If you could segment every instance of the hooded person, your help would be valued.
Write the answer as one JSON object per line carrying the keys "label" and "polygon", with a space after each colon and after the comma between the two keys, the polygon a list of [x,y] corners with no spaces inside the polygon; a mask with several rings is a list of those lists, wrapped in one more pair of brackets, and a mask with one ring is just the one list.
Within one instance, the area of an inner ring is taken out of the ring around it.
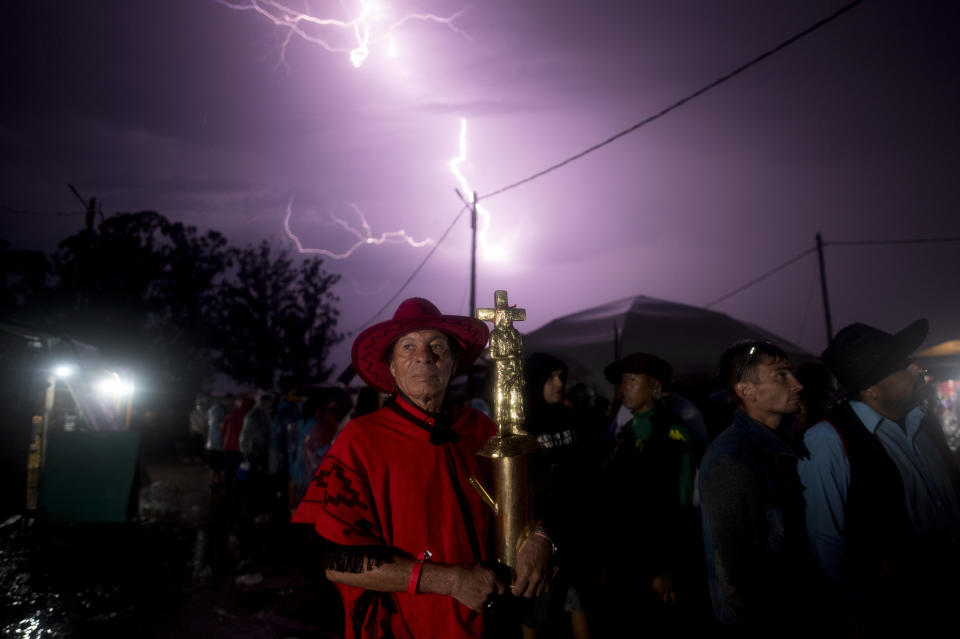
{"label": "hooded person", "polygon": [[535,436],[543,449],[563,448],[565,443],[575,443],[578,438],[576,425],[572,423],[569,408],[564,402],[567,373],[567,365],[554,356],[544,353],[534,353],[527,357],[524,364],[525,388],[525,409],[526,413],[525,430]]}
{"label": "hooded person", "polygon": [[550,530],[559,548],[565,548],[559,567],[558,580],[551,589],[533,602],[523,621],[525,638],[533,637],[541,629],[550,629],[565,613],[569,613],[571,630],[576,639],[590,636],[588,621],[581,596],[585,580],[584,567],[588,547],[586,540],[589,516],[584,498],[589,492],[591,474],[589,466],[591,459],[581,442],[582,434],[577,412],[565,403],[565,388],[568,368],[564,362],[547,353],[532,353],[524,362],[526,419],[524,429],[537,439],[540,449],[530,457],[535,519]]}
{"label": "hooded person", "polygon": [[[490,557],[492,512],[468,482],[472,476],[489,485],[490,461],[475,454],[497,430],[489,418],[467,407],[451,405],[446,388],[454,375],[466,371],[483,350],[489,333],[485,323],[468,317],[444,315],[428,300],[413,297],[400,304],[392,319],[370,327],[359,334],[352,347],[353,367],[367,384],[391,397],[381,409],[354,419],[344,427],[322,461],[291,521],[312,524],[324,542],[325,575],[335,584],[343,600],[346,617],[345,637],[448,638],[477,638],[484,634],[484,609],[510,586],[484,564]],[[546,588],[547,566],[552,550],[550,541],[532,534],[523,541],[518,552],[516,581],[511,588],[512,594],[532,597]]]}
{"label": "hooded person", "polygon": [[565,402],[567,367],[565,363],[552,355],[544,353],[534,353],[527,357],[524,364],[526,417],[524,429],[536,438],[540,448],[532,457],[535,518],[546,522],[547,528],[556,533],[558,546],[567,547],[570,540],[565,537],[578,515],[569,508],[571,497],[580,492],[591,460],[583,444],[586,439],[578,413]]}
{"label": "hooded person", "polygon": [[807,430],[803,439],[810,456],[797,465],[806,501],[806,524],[813,554],[823,575],[835,617],[863,635],[934,630],[953,620],[953,606],[960,594],[955,575],[960,568],[960,474],[935,417],[924,405],[925,374],[909,356],[923,343],[928,331],[927,319],[917,320],[894,335],[862,323],[853,323],[838,332],[820,358],[839,383],[838,402],[825,419]]}

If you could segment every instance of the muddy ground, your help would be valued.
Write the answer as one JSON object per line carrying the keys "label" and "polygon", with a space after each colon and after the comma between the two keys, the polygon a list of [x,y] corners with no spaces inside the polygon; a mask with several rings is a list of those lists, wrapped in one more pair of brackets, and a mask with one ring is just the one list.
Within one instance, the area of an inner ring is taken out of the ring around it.
{"label": "muddy ground", "polygon": [[301,638],[341,638],[344,612],[333,586],[317,576],[308,527],[288,525],[282,516],[241,526],[227,516],[224,501],[210,491],[208,469],[204,463],[171,457],[143,459],[138,516],[123,524],[48,524],[28,514],[15,515],[0,523],[0,591],[5,602],[0,613],[0,633],[5,637],[186,637],[246,639]]}

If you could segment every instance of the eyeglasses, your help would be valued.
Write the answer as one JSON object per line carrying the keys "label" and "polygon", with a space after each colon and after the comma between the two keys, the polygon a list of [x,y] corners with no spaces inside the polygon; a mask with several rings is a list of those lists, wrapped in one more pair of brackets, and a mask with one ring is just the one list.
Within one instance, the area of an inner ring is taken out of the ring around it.
{"label": "eyeglasses", "polygon": [[758,347],[757,345],[752,345],[748,351],[746,357],[742,361],[737,370],[735,381],[735,383],[739,383],[742,379],[745,368],[751,363],[757,351]]}
{"label": "eyeglasses", "polygon": [[927,376],[929,375],[929,370],[923,367],[919,364],[912,358],[907,358],[904,366],[904,370],[909,368],[911,366],[915,366],[919,373],[920,379],[925,381]]}

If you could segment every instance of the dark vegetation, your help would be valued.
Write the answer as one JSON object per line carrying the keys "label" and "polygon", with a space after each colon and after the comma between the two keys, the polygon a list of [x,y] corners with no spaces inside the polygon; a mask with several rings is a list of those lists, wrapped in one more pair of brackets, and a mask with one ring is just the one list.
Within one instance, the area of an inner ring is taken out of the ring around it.
{"label": "dark vegetation", "polygon": [[98,348],[103,359],[135,371],[141,413],[148,412],[158,427],[168,420],[179,420],[179,430],[196,392],[221,372],[245,387],[278,390],[326,380],[332,371],[325,360],[330,350],[343,336],[337,332],[338,300],[332,290],[340,276],[326,271],[320,258],[300,259],[272,246],[268,240],[241,248],[231,246],[222,234],[172,222],[154,211],[115,214],[95,225],[91,216],[85,229],[61,241],[57,250],[49,256],[37,251],[16,250],[0,239],[0,321],[70,338]]}
{"label": "dark vegetation", "polygon": [[[217,374],[230,376],[238,388],[280,391],[327,380],[332,371],[326,356],[339,340],[337,298],[332,291],[340,276],[327,272],[322,261],[277,250],[269,241],[243,247],[231,246],[223,234],[176,223],[155,212],[120,213],[96,223],[88,214],[86,228],[62,240],[52,254],[14,248],[0,238],[0,323],[11,330],[0,331],[0,458],[5,489],[0,494],[0,591],[5,600],[0,626],[2,636],[99,637],[216,637],[255,638],[336,636],[343,619],[338,597],[309,562],[308,529],[288,526],[283,516],[235,531],[221,495],[211,490],[207,465],[182,459],[188,417],[198,390],[209,389]],[[40,514],[23,512],[32,418],[43,413],[43,399],[52,367],[78,343],[94,348],[104,365],[131,370],[136,381],[130,429],[142,433],[135,490],[139,504],[125,523],[50,523]],[[46,346],[38,349],[22,335],[41,335]]]}

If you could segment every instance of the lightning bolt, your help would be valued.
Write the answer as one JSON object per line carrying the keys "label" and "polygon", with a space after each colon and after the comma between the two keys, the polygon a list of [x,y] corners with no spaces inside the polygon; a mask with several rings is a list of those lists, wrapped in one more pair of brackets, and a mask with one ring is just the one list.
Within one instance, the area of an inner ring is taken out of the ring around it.
{"label": "lightning bolt", "polygon": [[349,204],[361,221],[361,228],[356,228],[348,222],[328,211],[327,214],[334,223],[356,237],[357,241],[345,252],[339,253],[325,249],[304,247],[298,236],[291,231],[290,222],[292,214],[293,199],[288,204],[283,226],[287,236],[295,245],[299,253],[306,254],[324,255],[333,259],[346,259],[362,246],[370,245],[395,244],[405,243],[415,248],[420,248],[434,242],[429,238],[418,241],[413,238],[403,229],[381,233],[378,237],[374,237],[372,230],[361,209],[356,204]]}
{"label": "lightning bolt", "polygon": [[354,293],[360,296],[367,297],[380,296],[386,291],[389,286],[386,282],[381,282],[375,287],[371,289],[361,287],[355,278],[347,273],[342,272],[337,274],[341,277],[341,281],[347,284],[352,288]]}
{"label": "lightning bolt", "polygon": [[[393,32],[409,21],[421,21],[438,23],[469,40],[469,35],[453,23],[466,9],[462,9],[447,17],[432,14],[410,13],[392,21],[384,28],[377,28],[392,19],[384,6],[370,0],[358,0],[358,10],[355,16],[349,19],[324,18],[307,11],[299,11],[275,0],[250,0],[245,4],[239,4],[225,0],[214,0],[225,7],[240,11],[253,11],[286,31],[281,47],[281,63],[286,64],[286,48],[295,37],[319,46],[332,53],[347,54],[353,66],[358,69],[369,57],[371,47],[387,41],[387,55],[396,57],[396,45],[393,39]],[[345,12],[349,12],[341,0],[341,6]]]}
{"label": "lightning bolt", "polygon": [[[499,261],[505,257],[505,252],[503,248],[491,246],[487,241],[487,236],[490,226],[490,212],[477,203],[478,230],[477,234],[483,257],[488,260]],[[461,171],[459,166],[467,160],[467,122],[465,118],[460,118],[459,147],[459,155],[451,160],[448,165],[451,172],[456,178],[465,197],[473,193],[466,178]]]}

